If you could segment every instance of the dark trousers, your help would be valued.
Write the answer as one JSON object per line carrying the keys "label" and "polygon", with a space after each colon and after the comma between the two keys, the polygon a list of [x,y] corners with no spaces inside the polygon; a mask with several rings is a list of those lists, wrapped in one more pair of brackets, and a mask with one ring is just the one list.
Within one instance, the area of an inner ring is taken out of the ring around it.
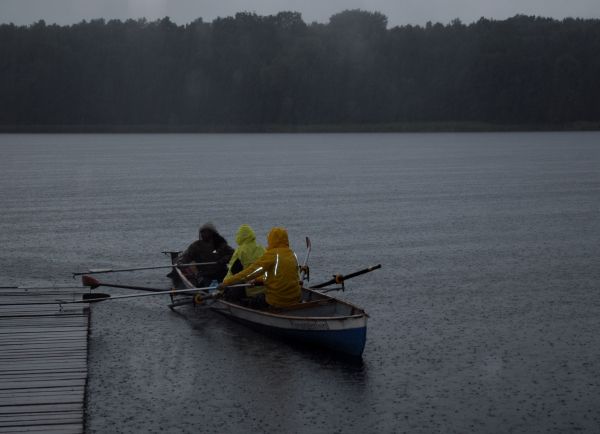
{"label": "dark trousers", "polygon": [[269,308],[269,305],[266,301],[265,294],[259,294],[254,297],[247,297],[245,292],[245,288],[239,287],[233,288],[226,288],[224,293],[224,297],[226,301],[242,305],[248,307],[252,309],[261,310],[265,310]]}
{"label": "dark trousers", "polygon": [[244,298],[246,298],[246,294],[245,289],[244,287],[228,287],[230,288],[225,288],[224,294],[224,298],[226,301],[238,303]]}

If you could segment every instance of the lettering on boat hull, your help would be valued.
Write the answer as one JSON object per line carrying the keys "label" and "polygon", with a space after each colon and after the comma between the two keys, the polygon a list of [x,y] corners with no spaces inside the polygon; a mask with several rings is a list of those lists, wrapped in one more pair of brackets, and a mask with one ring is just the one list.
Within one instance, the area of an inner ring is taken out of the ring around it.
{"label": "lettering on boat hull", "polygon": [[329,324],[325,321],[308,321],[296,320],[292,320],[291,325],[296,328],[302,330],[329,330]]}

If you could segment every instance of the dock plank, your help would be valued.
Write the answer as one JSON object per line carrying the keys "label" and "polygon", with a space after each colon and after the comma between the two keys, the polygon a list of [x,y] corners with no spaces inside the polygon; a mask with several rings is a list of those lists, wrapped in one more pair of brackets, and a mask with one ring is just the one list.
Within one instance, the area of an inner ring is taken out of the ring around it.
{"label": "dock plank", "polygon": [[57,388],[60,387],[86,387],[86,378],[72,379],[74,378],[65,378],[63,379],[58,379],[42,380],[35,382],[28,382],[24,381],[16,382],[6,381],[6,388],[1,391],[4,393],[8,393],[23,392],[32,389],[40,390]]}
{"label": "dock plank", "polygon": [[0,433],[18,433],[25,432],[23,433],[44,434],[64,434],[79,433],[83,432],[83,423],[79,424],[53,424],[55,425],[42,424],[33,426],[0,428]]}

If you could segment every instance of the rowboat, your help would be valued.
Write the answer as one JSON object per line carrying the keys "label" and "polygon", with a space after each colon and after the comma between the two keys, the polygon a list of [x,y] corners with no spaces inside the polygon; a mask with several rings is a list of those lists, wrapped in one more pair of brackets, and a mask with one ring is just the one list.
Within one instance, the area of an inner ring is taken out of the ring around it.
{"label": "rowboat", "polygon": [[[357,357],[362,355],[366,342],[367,314],[363,309],[310,288],[302,288],[302,301],[290,307],[266,310],[258,310],[219,298],[212,298],[209,290],[199,291],[200,297],[211,298],[208,307],[214,311],[226,317],[263,333],[322,348],[342,354]],[[179,267],[173,267],[174,273],[173,279],[179,288],[193,289],[194,285],[188,280]],[[173,302],[172,306],[176,306],[184,303]]]}
{"label": "rowboat", "polygon": [[[301,302],[284,308],[258,309],[222,298],[216,289],[216,284],[206,287],[198,288],[187,278],[185,272],[190,266],[204,264],[175,264],[178,252],[163,252],[171,255],[172,265],[118,269],[104,269],[73,273],[74,276],[82,275],[82,284],[92,290],[101,286],[106,287],[140,290],[145,294],[130,294],[113,296],[109,294],[95,293],[85,294],[81,300],[56,300],[61,304],[99,302],[107,300],[116,300],[140,297],[169,295],[171,299],[170,309],[187,304],[201,304],[231,319],[268,334],[282,337],[289,340],[297,341],[324,348],[349,356],[360,357],[364,350],[366,339],[367,314],[363,309],[349,303],[330,296],[324,293],[332,290],[344,289],[344,282],[349,279],[381,268],[380,264],[345,275],[334,275],[332,279],[317,285],[302,288]],[[101,282],[88,275],[159,268],[173,268],[168,275],[173,281],[173,289],[156,288]],[[306,264],[307,254],[302,268],[303,282],[307,271]],[[230,288],[251,286],[245,283],[229,286]],[[331,285],[341,285],[337,287],[321,290]],[[307,246],[310,253],[310,244],[307,237]]]}

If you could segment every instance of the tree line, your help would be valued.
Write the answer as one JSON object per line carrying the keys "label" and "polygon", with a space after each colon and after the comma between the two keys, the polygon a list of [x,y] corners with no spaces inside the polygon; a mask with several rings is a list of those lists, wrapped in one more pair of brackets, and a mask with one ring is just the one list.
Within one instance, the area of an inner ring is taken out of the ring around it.
{"label": "tree line", "polygon": [[501,125],[564,125],[579,122],[600,123],[600,20],[586,19],[558,20],[520,15],[504,20],[483,19],[467,25],[455,20],[448,24],[410,25],[388,28],[387,18],[381,13],[350,9],[332,16],[328,23],[305,23],[298,12],[283,12],[265,17],[246,12],[208,22],[198,19],[186,25],[177,25],[166,18],[148,23],[145,19],[123,21],[98,19],[67,26],[48,25],[42,20],[28,26],[0,25],[0,128],[44,126],[108,126],[121,127],[150,125],[174,128],[189,126],[201,129],[238,128],[255,130],[325,125],[347,126],[434,123],[481,123]]}

